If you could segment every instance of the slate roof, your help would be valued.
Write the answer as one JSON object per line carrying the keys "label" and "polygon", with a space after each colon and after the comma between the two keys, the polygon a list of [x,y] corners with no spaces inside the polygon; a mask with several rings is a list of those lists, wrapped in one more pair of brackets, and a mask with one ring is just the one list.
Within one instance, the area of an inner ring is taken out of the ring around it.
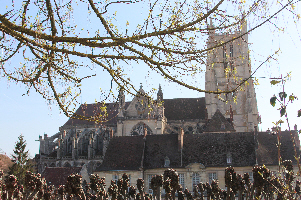
{"label": "slate roof", "polygon": [[46,167],[42,174],[41,173],[41,177],[45,178],[48,185],[54,185],[56,188],[60,186],[61,185],[65,185],[67,181],[67,177],[72,174],[79,174],[81,170],[81,167]]}
{"label": "slate roof", "polygon": [[[200,163],[207,167],[224,167],[228,166],[227,161],[227,155],[231,155],[232,160],[231,167],[255,166],[257,160],[259,165],[277,165],[278,161],[277,159],[278,151],[276,145],[278,137],[267,132],[261,132],[257,133],[251,132],[228,132],[226,133],[214,133],[188,134],[183,135],[182,166],[181,165],[181,155],[178,149],[178,134],[152,135],[147,135],[145,141],[144,156],[142,157],[144,140],[142,136],[129,136],[115,137],[110,143],[102,165],[95,171],[126,170],[139,170],[142,162],[145,169],[165,168],[164,163],[166,156],[170,161],[169,167],[174,168],[179,168],[187,166],[191,163]],[[281,134],[281,154],[283,160],[292,160],[295,164],[294,151],[289,131],[283,131]]]}
{"label": "slate roof", "polygon": [[159,168],[163,168],[164,167],[165,159],[166,155],[169,158],[170,162],[170,167],[173,168],[179,167],[179,163],[181,162],[181,155],[179,150],[178,152],[178,135],[176,134],[168,134],[164,135],[147,135],[146,138],[146,142],[144,158],[144,168],[149,169]]}
{"label": "slate roof", "polygon": [[[276,145],[277,143],[277,135],[270,134],[269,132],[260,132],[257,137],[258,139],[258,145],[257,154],[258,164],[261,165],[263,164],[268,165],[278,165],[278,149]],[[296,165],[296,161],[294,157],[295,153],[293,145],[291,138],[291,135],[289,131],[281,131],[280,134],[280,142],[281,144],[280,149],[282,160],[292,160],[294,165],[295,163]],[[292,131],[294,137],[295,136],[299,137],[298,136],[295,131]],[[297,149],[298,156],[300,153],[299,148],[295,148]]]}
{"label": "slate roof", "polygon": [[[197,119],[205,119],[207,114],[206,107],[205,98],[204,97],[200,98],[188,98],[168,99],[164,99],[164,109],[165,107],[164,114],[168,120],[174,120]],[[101,112],[101,108],[104,104],[98,103],[93,104],[83,104],[79,107],[75,113],[80,115],[87,116],[93,116],[97,115]],[[118,103],[106,103],[107,111],[108,115],[107,117],[108,121],[101,123],[107,125],[111,125],[116,126],[117,122],[118,108]],[[82,120],[76,119],[69,119],[63,126],[82,125],[95,125],[95,122],[91,121]],[[125,109],[126,109],[131,102],[125,102]]]}
{"label": "slate roof", "polygon": [[[99,103],[96,103],[92,104],[83,104],[77,109],[75,113],[79,115],[87,116],[95,116],[102,112],[101,109],[103,106],[103,104]],[[118,108],[118,104],[116,103],[108,103],[104,105],[107,107],[107,111],[108,115],[107,117],[108,121],[102,123],[102,124],[107,125],[116,125],[117,123]],[[95,125],[95,122],[91,121],[82,120],[78,119],[69,119],[64,125],[64,126],[73,125]],[[126,102],[126,108],[129,104],[129,102]]]}
{"label": "slate roof", "polygon": [[230,153],[232,160],[231,166],[237,167],[240,166],[253,166],[256,162],[254,132],[238,133],[213,133],[191,134],[184,135],[183,162],[184,166],[185,166],[191,163],[202,163],[206,167],[227,167],[227,154]]}
{"label": "slate roof", "polygon": [[142,154],[143,156],[144,141],[143,136],[122,136],[120,137],[113,137],[110,141],[109,145],[106,151],[106,155],[102,164],[96,171],[120,170],[138,170],[141,166]]}
{"label": "slate roof", "polygon": [[[144,169],[164,168],[164,163],[165,157],[168,157],[170,161],[169,167],[174,168],[179,168],[184,167],[192,163],[201,163],[207,167],[212,166],[227,166],[227,153],[231,153],[232,159],[232,166],[250,166],[254,165],[256,161],[255,152],[255,146],[254,133],[205,133],[201,134],[188,134],[183,137],[184,141],[183,148],[182,167],[181,164],[181,154],[178,148],[178,134],[152,135],[146,135],[145,144],[143,165]],[[123,170],[138,170],[141,166],[142,161],[143,145],[144,141],[142,136],[123,136],[114,138],[110,142],[103,163],[96,171]]]}
{"label": "slate roof", "polygon": [[227,166],[227,153],[231,153],[232,159],[232,166],[251,166],[256,163],[255,150],[254,133],[205,133],[201,134],[187,134],[183,136],[184,141],[183,145],[182,166],[181,165],[181,155],[178,149],[178,134],[162,135],[150,135],[146,137],[146,146],[144,160],[144,169],[164,168],[164,160],[166,156],[170,159],[170,168],[179,168],[184,167],[192,163],[201,163],[207,167],[220,166]]}
{"label": "slate roof", "polygon": [[235,130],[232,123],[229,122],[220,111],[218,108],[215,113],[210,120],[206,123],[205,127],[204,132],[235,132]]}

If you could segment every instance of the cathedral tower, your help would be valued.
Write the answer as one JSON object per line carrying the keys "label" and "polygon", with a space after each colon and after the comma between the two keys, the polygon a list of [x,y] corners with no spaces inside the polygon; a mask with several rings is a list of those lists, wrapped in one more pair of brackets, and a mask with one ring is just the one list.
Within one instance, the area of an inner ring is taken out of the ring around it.
{"label": "cathedral tower", "polygon": [[[227,91],[236,88],[241,81],[251,76],[251,66],[249,60],[248,38],[247,34],[241,37],[241,35],[247,32],[247,23],[243,19],[239,31],[232,33],[228,33],[218,34],[213,31],[210,31],[207,46],[208,48],[213,47],[222,43],[227,43],[220,47],[214,49],[208,53],[206,69],[206,81],[205,86],[206,90],[214,91],[218,90]],[[238,132],[254,131],[254,127],[258,127],[258,116],[256,96],[252,78],[250,78],[243,86],[234,93],[217,95],[218,94],[212,94],[206,93],[205,97],[207,110],[209,119],[211,119],[218,108],[226,118],[230,118],[231,112],[233,115],[233,122],[235,130]],[[213,27],[212,22],[210,22],[210,27]]]}

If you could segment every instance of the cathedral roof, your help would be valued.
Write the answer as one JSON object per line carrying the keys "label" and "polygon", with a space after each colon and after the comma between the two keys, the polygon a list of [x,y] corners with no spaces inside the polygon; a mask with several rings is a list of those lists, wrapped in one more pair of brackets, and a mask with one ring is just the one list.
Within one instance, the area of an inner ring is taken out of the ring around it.
{"label": "cathedral roof", "polygon": [[200,98],[186,98],[168,99],[164,99],[164,109],[165,107],[164,113],[165,117],[169,120],[176,120],[197,119],[205,119],[207,114],[205,99],[204,97]]}
{"label": "cathedral roof", "polygon": [[[95,103],[93,104],[83,104],[77,109],[75,113],[79,115],[85,116],[87,117],[91,116],[95,116],[102,112],[101,108],[102,108],[104,104],[99,103]],[[101,124],[108,125],[116,125],[117,123],[118,107],[118,103],[106,103],[105,106],[107,107],[107,111],[108,115],[106,119],[103,120],[109,120],[104,122]],[[70,119],[63,125],[66,126],[85,125],[95,125],[95,122],[93,121],[89,121],[77,119]],[[129,104],[129,102],[124,103],[126,104],[126,108]]]}
{"label": "cathedral roof", "polygon": [[[197,119],[205,119],[207,114],[206,107],[205,98],[203,97],[201,98],[188,98],[168,99],[164,99],[164,106],[165,110],[164,111],[165,117],[169,120],[174,120]],[[101,108],[104,104],[98,103],[93,104],[83,104],[77,109],[75,113],[79,115],[82,115],[87,117],[91,116],[95,116],[101,113]],[[118,103],[109,103],[105,104],[107,108],[108,117],[106,118],[108,121],[101,123],[105,125],[116,126],[117,122],[118,108]],[[77,119],[70,119],[63,125],[65,126],[88,125],[95,125],[96,122]],[[125,110],[130,103],[131,102],[125,102]]]}

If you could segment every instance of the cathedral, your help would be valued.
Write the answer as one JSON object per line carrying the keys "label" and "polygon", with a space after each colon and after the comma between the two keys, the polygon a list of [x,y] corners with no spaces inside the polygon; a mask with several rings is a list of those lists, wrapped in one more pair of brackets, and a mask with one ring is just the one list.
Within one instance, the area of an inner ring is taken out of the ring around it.
{"label": "cathedral", "polygon": [[[210,121],[217,111],[226,119],[221,125],[224,130],[240,132],[250,132],[255,130],[258,125],[258,115],[255,91],[252,79],[248,79],[246,86],[234,93],[224,94],[219,95],[206,93],[205,97],[199,98],[189,98],[167,99],[163,99],[163,91],[160,85],[157,94],[157,98],[154,103],[149,104],[147,99],[142,95],[137,95],[145,93],[141,84],[139,92],[130,102],[125,102],[125,97],[124,92],[120,90],[118,98],[118,102],[103,104],[99,103],[91,104],[83,104],[77,109],[76,114],[87,116],[103,115],[103,107],[106,107],[107,115],[104,122],[97,124],[93,122],[74,119],[70,119],[61,127],[59,132],[49,137],[45,133],[44,137],[39,136],[40,146],[40,151],[39,172],[41,172],[47,167],[62,167],[81,166],[86,164],[89,172],[91,172],[102,163],[108,145],[111,138],[115,136],[128,136],[143,135],[146,128],[148,135],[159,134],[177,134],[180,128],[184,130],[184,134],[200,134],[204,132],[216,132],[216,127],[212,126],[208,126]],[[241,31],[233,34],[217,34],[213,31],[210,32],[207,44],[208,49],[209,48],[218,44],[222,41],[231,41],[219,48],[214,49],[207,57],[206,72],[205,89],[209,91],[225,90],[226,91],[235,88],[241,80],[249,78],[251,73],[251,67],[249,62],[248,35],[232,41],[233,38],[247,31],[246,24],[244,24]]]}
{"label": "cathedral", "polygon": [[[239,36],[248,31],[245,22],[240,30],[232,34],[221,34],[210,31],[206,46],[210,48],[224,41],[230,41],[224,45],[209,52],[207,58],[205,81],[205,89],[209,91],[226,91],[236,88],[242,80],[247,80],[243,86],[234,93],[220,94],[207,93],[201,98],[189,98],[163,99],[164,89],[159,86],[156,99],[151,105],[143,95],[145,92],[141,84],[139,92],[130,102],[126,102],[124,92],[120,90],[117,102],[103,104],[99,103],[82,105],[77,109],[76,114],[87,116],[103,115],[106,120],[102,123],[98,123],[76,119],[69,119],[64,125],[60,127],[59,132],[50,137],[46,135],[39,137],[40,145],[40,153],[38,157],[38,170],[41,174],[48,167],[84,167],[88,173],[99,173],[103,176],[110,176],[114,179],[119,176],[112,171],[132,171],[132,178],[144,178],[146,182],[156,171],[146,171],[159,169],[158,173],[166,167],[172,167],[181,172],[180,181],[183,185],[187,184],[189,189],[200,180],[206,181],[216,179],[224,173],[224,167],[230,165],[240,167],[250,171],[255,164],[267,163],[272,165],[277,164],[277,160],[268,159],[267,155],[274,154],[268,149],[274,149],[274,143],[276,138],[268,133],[258,133],[257,129],[259,121],[255,91],[251,74],[251,66],[249,60],[248,35]],[[295,143],[300,146],[298,138]]]}

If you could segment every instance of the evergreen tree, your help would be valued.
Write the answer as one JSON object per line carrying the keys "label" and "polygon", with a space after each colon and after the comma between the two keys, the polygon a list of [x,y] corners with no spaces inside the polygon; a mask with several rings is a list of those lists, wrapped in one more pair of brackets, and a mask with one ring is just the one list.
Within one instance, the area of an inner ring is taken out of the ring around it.
{"label": "evergreen tree", "polygon": [[13,164],[9,169],[9,175],[15,175],[18,179],[19,184],[23,184],[24,182],[25,175],[27,171],[33,171],[33,168],[31,163],[29,159],[29,150],[25,151],[26,145],[26,140],[24,140],[24,138],[22,134],[18,137],[18,142],[17,140],[15,147],[13,155],[12,153],[12,158]]}

